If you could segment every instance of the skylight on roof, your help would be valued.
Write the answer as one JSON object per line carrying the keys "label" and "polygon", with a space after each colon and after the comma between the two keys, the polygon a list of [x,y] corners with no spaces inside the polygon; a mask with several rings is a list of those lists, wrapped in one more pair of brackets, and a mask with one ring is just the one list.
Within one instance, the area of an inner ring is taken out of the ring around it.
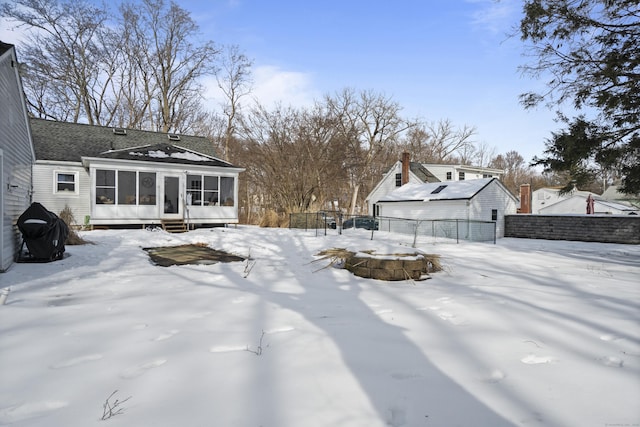
{"label": "skylight on roof", "polygon": [[113,133],[116,135],[126,135],[127,133],[126,129],[124,128],[120,128],[114,127],[113,129]]}
{"label": "skylight on roof", "polygon": [[439,193],[448,186],[446,185],[441,185],[436,188],[436,189],[431,192],[431,194],[435,194]]}
{"label": "skylight on roof", "polygon": [[180,135],[174,134],[167,134],[169,140],[174,141],[180,141]]}

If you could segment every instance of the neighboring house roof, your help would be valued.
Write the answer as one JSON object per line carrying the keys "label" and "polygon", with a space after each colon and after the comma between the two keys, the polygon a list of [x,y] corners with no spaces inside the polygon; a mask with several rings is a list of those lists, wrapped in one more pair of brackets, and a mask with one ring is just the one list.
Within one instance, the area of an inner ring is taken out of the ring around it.
{"label": "neighboring house roof", "polygon": [[534,191],[533,194],[535,194],[539,192],[543,192],[551,194],[563,198],[567,198],[571,197],[575,195],[580,195],[586,197],[590,194],[594,197],[601,197],[597,194],[589,191],[585,191],[574,189],[569,192],[565,193],[561,193],[563,189],[560,187],[544,187]]}
{"label": "neighboring house roof", "polygon": [[407,184],[395,190],[378,201],[381,202],[421,201],[451,200],[467,200],[472,198],[492,182],[495,181],[515,200],[515,198],[497,178],[473,179],[472,180],[414,184]]}
{"label": "neighboring house roof", "polygon": [[500,176],[504,174],[504,171],[501,169],[490,168],[486,167],[472,166],[460,164],[443,164],[439,163],[435,164],[430,164],[426,163],[422,166],[427,169],[433,168],[434,169],[442,169],[459,170],[470,171],[480,173],[489,173]]}
{"label": "neighboring house roof", "polygon": [[114,132],[114,128],[76,123],[61,122],[32,118],[30,122],[36,156],[37,160],[63,161],[80,162],[83,157],[95,157],[110,151],[128,150],[134,147],[145,147],[174,142],[180,147],[215,158],[215,152],[210,141],[203,137],[169,134],[157,132],[129,129],[119,133]]}
{"label": "neighboring house roof", "polygon": [[600,204],[607,207],[624,212],[638,212],[639,210],[637,207],[631,206],[627,204],[615,202],[609,200],[603,199],[597,199],[596,197],[595,202],[596,204]]}
{"label": "neighboring house roof", "polygon": [[[634,212],[638,212],[638,208],[631,203],[620,200],[613,200],[610,198],[614,191],[605,192],[602,196],[588,191],[583,191],[575,189],[569,193],[561,194],[560,188],[554,188],[547,187],[536,190],[532,194],[532,212],[541,214],[548,213],[582,213],[582,207],[589,195],[593,198],[596,204],[596,213],[601,212],[615,213],[616,210],[624,214]],[[578,208],[574,206],[576,200],[581,200]]]}
{"label": "neighboring house roof", "polygon": [[635,195],[622,193],[618,190],[620,186],[614,185],[608,187],[602,195],[602,197],[608,200],[613,200],[621,202],[624,204],[636,205],[640,205],[640,195],[638,194]]}
{"label": "neighboring house roof", "polygon": [[14,45],[8,44],[1,41],[0,42],[0,56],[2,55],[13,47],[14,47]]}
{"label": "neighboring house roof", "polygon": [[121,150],[111,150],[92,157],[99,158],[138,161],[147,161],[163,163],[196,164],[204,166],[231,167],[231,164],[216,158],[198,153],[178,146],[166,143],[147,146],[123,149]]}
{"label": "neighboring house roof", "polygon": [[426,170],[425,165],[417,162],[410,162],[410,171],[423,182],[436,182],[440,180],[434,175],[427,169]]}
{"label": "neighboring house roof", "polygon": [[555,203],[551,204],[539,209],[541,214],[549,214],[547,213],[558,214],[563,213],[570,214],[577,213],[582,214],[586,214],[586,202],[588,195],[586,197],[583,193],[591,194],[594,202],[595,213],[618,214],[625,214],[636,213],[640,211],[638,208],[624,204],[611,201],[605,199],[592,193],[584,192],[578,192],[581,194],[574,194]]}

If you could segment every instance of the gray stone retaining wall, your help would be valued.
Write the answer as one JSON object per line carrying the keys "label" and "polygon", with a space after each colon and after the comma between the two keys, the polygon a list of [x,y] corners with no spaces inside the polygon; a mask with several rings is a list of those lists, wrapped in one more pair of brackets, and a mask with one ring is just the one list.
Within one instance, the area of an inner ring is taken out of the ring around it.
{"label": "gray stone retaining wall", "polygon": [[569,240],[610,243],[640,244],[640,216],[629,215],[625,216],[599,215],[531,215],[519,214],[519,215],[505,215],[505,237],[525,238],[555,240]]}

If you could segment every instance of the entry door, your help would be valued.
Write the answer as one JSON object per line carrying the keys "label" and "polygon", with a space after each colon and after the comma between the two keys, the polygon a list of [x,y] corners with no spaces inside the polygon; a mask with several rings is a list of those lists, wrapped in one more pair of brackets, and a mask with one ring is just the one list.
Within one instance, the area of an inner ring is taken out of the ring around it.
{"label": "entry door", "polygon": [[176,176],[165,176],[163,185],[164,185],[162,212],[164,218],[177,218],[182,216],[182,207],[180,201],[180,177]]}

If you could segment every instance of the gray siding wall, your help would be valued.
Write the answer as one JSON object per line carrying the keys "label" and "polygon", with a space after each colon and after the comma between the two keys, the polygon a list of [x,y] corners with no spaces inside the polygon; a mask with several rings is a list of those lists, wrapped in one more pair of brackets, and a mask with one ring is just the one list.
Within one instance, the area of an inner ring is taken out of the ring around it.
{"label": "gray siding wall", "polygon": [[410,202],[393,202],[381,203],[380,216],[407,219],[421,219],[425,220],[440,219],[469,219],[469,211],[466,204],[466,200],[459,200],[457,201]]}
{"label": "gray siding wall", "polygon": [[0,271],[4,271],[10,267],[22,242],[20,233],[16,225],[17,219],[30,205],[32,184],[31,180],[34,157],[21,84],[17,72],[15,60],[12,51],[8,51],[0,59],[0,98],[1,102],[0,113],[0,150],[2,154],[0,158],[2,162],[0,182],[1,188],[0,193],[2,200],[2,235],[0,253]]}
{"label": "gray siding wall", "polygon": [[[89,173],[80,165],[69,163],[61,163],[43,162],[37,161],[33,168],[33,177],[34,187],[33,200],[41,204],[50,211],[58,215],[67,205],[73,213],[76,224],[83,225],[85,216],[91,214],[91,183]],[[55,193],[56,186],[55,177],[56,172],[73,174],[77,174],[78,179],[77,186],[77,191],[73,193],[61,192]]]}
{"label": "gray siding wall", "polygon": [[527,238],[553,240],[569,240],[595,242],[612,243],[640,244],[640,216],[624,216],[572,215],[510,215],[505,218],[505,237]]}

